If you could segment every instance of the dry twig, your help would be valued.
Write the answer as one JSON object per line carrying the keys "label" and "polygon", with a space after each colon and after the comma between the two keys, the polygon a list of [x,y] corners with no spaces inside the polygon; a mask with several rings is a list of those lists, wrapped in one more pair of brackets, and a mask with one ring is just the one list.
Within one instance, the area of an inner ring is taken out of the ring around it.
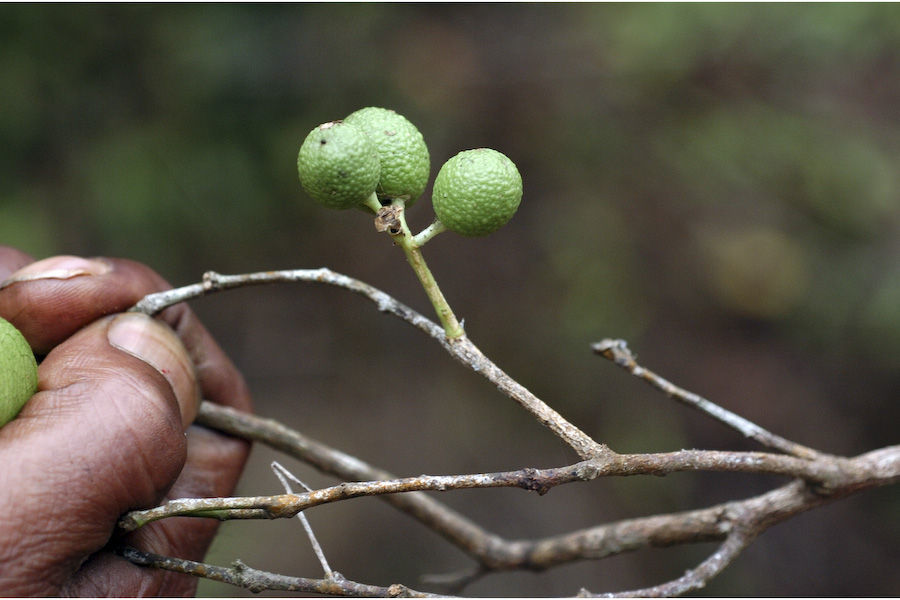
{"label": "dry twig", "polygon": [[483,354],[465,335],[452,339],[448,339],[443,328],[381,290],[361,281],[325,268],[261,272],[236,275],[223,275],[211,271],[203,274],[203,282],[148,295],[130,309],[152,315],[172,305],[219,291],[252,285],[294,282],[322,283],[346,289],[364,296],[374,302],[380,311],[392,314],[415,326],[440,342],[445,349],[455,358],[496,385],[499,390],[518,403],[574,449],[581,458],[586,459],[607,451],[606,446],[598,443],[563,417],[503,371]]}
{"label": "dry twig", "polygon": [[635,357],[623,339],[605,339],[592,345],[594,352],[608,359],[637,377],[642,379],[675,400],[700,411],[765,446],[802,458],[812,459],[821,456],[820,452],[783,438],[736,414],[694,393],[683,389],[638,364]]}
{"label": "dry twig", "polygon": [[[558,469],[528,469],[509,473],[380,480],[354,485],[344,484],[309,494],[253,498],[215,499],[186,499],[128,516],[123,523],[129,529],[154,519],[181,514],[203,515],[218,518],[263,518],[286,517],[323,502],[375,494],[433,528],[480,563],[481,572],[518,569],[541,570],[577,560],[598,559],[642,548],[722,540],[720,550],[678,580],[643,590],[629,591],[623,595],[672,595],[699,588],[728,565],[740,551],[767,528],[790,517],[862,489],[893,483],[900,479],[900,445],[848,459],[823,458],[814,462],[788,456],[747,453],[688,451],[651,455],[618,455],[622,460],[594,459]],[[515,486],[542,492],[562,483],[604,476],[632,474],[652,474],[706,468],[805,476],[760,496],[685,512],[630,519],[538,540],[506,540],[484,530],[422,493],[397,493],[403,490],[444,490],[474,487]],[[204,402],[199,422],[215,425],[217,429],[268,444],[342,478],[389,475],[272,421]]]}
{"label": "dry twig", "polygon": [[129,513],[118,523],[122,530],[131,531],[153,521],[174,516],[198,516],[227,519],[290,518],[311,507],[352,498],[419,491],[442,491],[480,488],[515,487],[544,494],[557,485],[612,476],[658,475],[687,471],[743,472],[780,475],[801,478],[818,490],[839,490],[850,485],[865,485],[872,480],[871,470],[851,459],[832,458],[810,461],[788,456],[755,452],[683,450],[669,453],[629,454],[606,453],[600,457],[558,468],[544,469],[529,468],[505,472],[439,476],[425,475],[396,479],[344,483],[330,487],[298,494],[283,494],[272,496],[172,500],[158,507]]}
{"label": "dry twig", "polygon": [[[594,441],[493,364],[465,335],[448,341],[443,328],[374,287],[326,268],[233,275],[205,274],[202,283],[147,296],[132,309],[151,314],[177,303],[216,291],[249,285],[290,281],[318,282],[341,287],[369,297],[381,311],[396,315],[439,341],[453,357],[488,379],[571,446],[583,460],[555,469],[526,469],[497,473],[399,478],[275,422],[204,402],[197,421],[221,431],[267,444],[346,481],[339,485],[299,494],[244,498],[180,499],[149,510],[131,512],[120,520],[121,529],[132,530],[157,519],[180,515],[230,519],[290,517],[316,505],[364,496],[375,496],[404,511],[470,555],[480,566],[458,578],[461,584],[489,571],[520,569],[541,570],[576,560],[599,559],[644,547],[718,541],[722,545],[702,563],[672,582],[619,594],[627,596],[679,595],[705,586],[767,528],[794,515],[864,489],[896,483],[900,478],[900,446],[887,447],[852,458],[831,456],[782,438],[698,395],[688,392],[641,366],[622,340],[604,340],[594,345],[594,350],[678,401],[699,410],[760,443],[786,454],[689,450],[649,454],[619,454]],[[759,496],[689,511],[624,520],[537,540],[507,540],[488,531],[422,492],[487,487],[515,487],[545,493],[557,485],[611,476],[660,475],[681,471],[723,471],[772,474],[793,478],[790,482]],[[295,590],[340,595],[423,595],[403,586],[380,587],[350,582],[335,573],[332,577],[318,580],[281,576],[250,569],[239,562],[229,569],[122,548],[121,553],[133,562],[210,578],[253,589]]]}
{"label": "dry twig", "polygon": [[333,573],[331,578],[317,579],[285,576],[251,568],[240,561],[235,561],[230,568],[144,552],[131,547],[124,546],[117,549],[119,555],[138,565],[162,569],[226,583],[255,592],[268,590],[313,593],[336,596],[359,597],[436,597],[436,595],[413,590],[401,584],[396,584],[386,587],[364,584],[345,579],[338,573]]}

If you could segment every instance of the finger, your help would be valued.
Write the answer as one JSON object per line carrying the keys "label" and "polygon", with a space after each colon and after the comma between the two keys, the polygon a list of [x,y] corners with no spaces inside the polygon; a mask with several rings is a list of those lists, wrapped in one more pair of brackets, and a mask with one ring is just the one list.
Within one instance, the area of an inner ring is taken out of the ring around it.
{"label": "finger", "polygon": [[200,390],[197,383],[193,364],[180,340],[172,330],[149,317],[138,313],[128,313],[119,315],[112,319],[107,330],[107,340],[113,346],[138,358],[152,366],[163,375],[174,391],[180,414],[183,428],[187,428],[193,421],[196,416],[200,398]]}
{"label": "finger", "polygon": [[[0,314],[20,329],[37,354],[44,354],[84,326],[103,316],[124,311],[148,294],[171,287],[164,279],[146,266],[129,260],[102,258],[87,259],[70,256],[59,256],[32,263],[15,272],[0,285]],[[164,311],[158,316],[173,328],[182,340],[195,364],[204,398],[243,410],[251,410],[250,396],[242,377],[186,304],[179,304]],[[24,258],[13,256],[10,260],[14,263]]]}
{"label": "finger", "polygon": [[10,275],[0,286],[0,312],[21,331],[37,353],[44,354],[84,326],[103,316],[124,311],[133,304],[133,300],[165,285],[160,281],[151,281],[147,275],[136,276],[135,269],[126,268],[106,259],[87,259],[71,256],[57,256],[29,264]]}
{"label": "finger", "polygon": [[[162,570],[137,566],[116,555],[110,548],[91,557],[62,591],[63,595],[79,597],[98,597],[114,595],[114,590],[126,589],[130,595],[145,596],[190,596],[195,595],[198,581],[195,577]],[[218,497],[232,495],[234,482],[229,474],[229,468],[235,461],[235,456],[245,457],[246,443],[239,439],[227,438],[207,429],[193,425],[188,432],[188,457],[183,471],[167,498],[196,497]],[[169,519],[152,523],[116,542],[157,554],[202,561],[220,523],[213,519]]]}
{"label": "finger", "polygon": [[0,462],[3,466],[0,505],[4,507],[4,519],[0,521],[0,587],[13,595],[46,595],[56,593],[87,557],[101,549],[108,541],[120,515],[133,508],[155,506],[176,479],[186,458],[184,406],[196,402],[196,387],[190,378],[186,383],[179,374],[190,373],[192,361],[176,336],[162,323],[141,315],[119,315],[90,325],[53,350],[39,366],[39,389],[15,420],[0,429]]}

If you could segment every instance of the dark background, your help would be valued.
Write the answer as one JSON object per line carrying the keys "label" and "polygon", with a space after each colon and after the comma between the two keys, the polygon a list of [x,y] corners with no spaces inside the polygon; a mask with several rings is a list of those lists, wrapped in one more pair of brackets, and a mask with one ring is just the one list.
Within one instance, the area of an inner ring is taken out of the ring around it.
{"label": "dark background", "polygon": [[[900,371],[900,7],[888,4],[668,5],[208,5],[138,6],[0,5],[0,240],[42,257],[56,253],[124,256],[148,263],[177,286],[197,281],[206,269],[228,272],[326,266],[373,283],[430,316],[430,306],[401,255],[362,212],[330,212],[302,194],[295,173],[296,150],[311,127],[368,105],[392,107],[418,125],[431,149],[433,178],[443,161],[462,149],[490,146],[513,158],[524,177],[522,208],[508,226],[484,239],[440,235],[425,248],[430,265],[473,340],[504,369],[597,439],[624,453],[688,448],[757,449],[729,430],[676,404],[590,353],[590,343],[604,337],[625,337],[646,366],[783,436],[828,452],[851,455],[897,442]],[[246,375],[260,412],[399,475],[460,473],[568,464],[574,455],[490,385],[448,358],[435,342],[346,292],[307,285],[234,290],[191,303]],[[712,595],[897,595],[900,591],[900,494],[896,486],[866,493],[795,518],[768,532],[702,593]],[[746,475],[682,474],[565,486],[543,497],[514,490],[452,492],[439,497],[493,531],[511,538],[539,537],[628,517],[700,507],[765,491],[782,480]],[[308,513],[333,567],[356,581],[424,587],[418,575],[459,570],[472,564],[462,553],[375,499],[359,499]],[[654,550],[534,573],[491,575],[466,590],[475,595],[562,595],[651,585],[680,575],[714,549],[708,545]],[[238,557],[254,567],[313,578],[321,574],[298,522],[225,523],[208,559],[222,565]],[[259,446],[238,492],[251,496],[281,490],[267,465],[276,456]],[[433,218],[426,194],[408,217],[417,231]],[[281,461],[313,486],[333,483],[294,461]],[[201,583],[202,595],[241,594],[229,586]]]}

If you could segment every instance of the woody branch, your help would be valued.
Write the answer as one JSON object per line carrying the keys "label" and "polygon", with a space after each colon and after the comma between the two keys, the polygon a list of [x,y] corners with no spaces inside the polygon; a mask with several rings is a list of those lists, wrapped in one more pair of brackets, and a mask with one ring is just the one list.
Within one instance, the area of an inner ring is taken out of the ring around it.
{"label": "woody branch", "polygon": [[[647,546],[664,546],[705,541],[722,541],[721,547],[698,566],[672,582],[623,594],[640,596],[680,594],[702,587],[768,527],[803,511],[863,489],[894,483],[900,479],[900,446],[884,448],[853,458],[830,456],[781,437],[674,384],[638,364],[623,340],[604,340],[594,345],[594,350],[681,403],[701,411],[759,443],[786,454],[689,450],[649,454],[618,454],[588,436],[507,375],[481,353],[465,335],[449,340],[441,327],[374,287],[326,268],[233,275],[205,274],[201,283],[148,296],[132,309],[153,314],[173,304],[225,289],[267,283],[299,281],[326,283],[354,291],[372,300],[381,311],[392,313],[438,340],[453,357],[494,383],[577,451],[583,461],[554,469],[526,469],[498,473],[398,478],[277,423],[204,402],[197,421],[228,433],[263,442],[348,482],[308,493],[251,498],[183,499],[146,511],[136,511],[122,518],[121,528],[130,530],[154,520],[181,514],[222,519],[287,517],[320,504],[374,495],[412,516],[471,555],[480,564],[474,576],[494,570],[525,569],[540,570],[575,560],[601,558]],[[692,511],[625,520],[539,540],[504,540],[421,492],[490,487],[516,487],[545,493],[557,485],[611,476],[640,475],[702,470],[774,474],[794,478],[792,482],[760,496]],[[203,569],[171,557],[146,563],[196,575]],[[375,587],[366,594],[416,593],[403,586],[382,589]],[[275,590],[293,584],[285,579],[269,581]],[[350,587],[337,587],[326,593],[351,594]],[[458,577],[461,583],[471,579],[472,573]]]}

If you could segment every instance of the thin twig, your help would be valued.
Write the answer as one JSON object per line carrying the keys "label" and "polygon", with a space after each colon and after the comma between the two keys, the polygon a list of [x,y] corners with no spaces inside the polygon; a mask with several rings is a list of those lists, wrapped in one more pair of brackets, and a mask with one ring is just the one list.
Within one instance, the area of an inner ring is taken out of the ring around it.
{"label": "thin twig", "polygon": [[[314,552],[322,567],[326,578],[333,578],[333,572],[329,565],[319,542],[308,520],[303,512],[296,514],[303,526]],[[310,487],[300,480],[281,464],[276,461],[272,461],[271,467],[284,488],[286,494],[292,494],[293,491],[288,480],[291,480],[300,485],[309,492],[313,491]]]}
{"label": "thin twig", "polygon": [[670,453],[635,455],[616,455],[612,459],[598,458],[562,467],[547,469],[528,468],[514,471],[441,476],[425,475],[389,480],[349,482],[304,493],[267,496],[218,498],[189,498],[173,500],[155,508],[130,512],[121,519],[119,525],[124,531],[131,531],[153,521],[174,516],[193,516],[217,518],[222,520],[292,518],[302,511],[316,506],[359,497],[420,491],[441,491],[482,488],[515,487],[544,494],[556,486],[577,481],[589,481],[599,477],[638,475],[642,474],[661,475],[683,471],[723,471],[789,475],[802,475],[811,480],[833,480],[834,469],[827,466],[820,472],[821,464],[781,455],[754,453],[686,450]]}
{"label": "thin twig", "polygon": [[594,352],[613,362],[635,376],[645,381],[679,402],[698,410],[765,446],[802,458],[811,460],[823,456],[820,452],[788,440],[768,431],[756,424],[692,392],[683,389],[638,364],[633,354],[623,339],[605,339],[592,345]]}
{"label": "thin twig", "polygon": [[501,487],[518,487],[543,494],[554,486],[596,475],[598,471],[592,468],[585,469],[582,462],[574,465],[557,469],[527,469],[505,472],[443,476],[426,475],[381,481],[351,482],[298,494],[283,494],[271,496],[216,498],[188,498],[172,500],[152,509],[133,511],[120,518],[119,527],[125,531],[132,531],[150,522],[175,516],[194,516],[221,519],[259,519],[292,518],[301,511],[316,506],[359,497],[417,491],[444,491],[454,489],[492,488]]}
{"label": "thin twig", "polygon": [[[197,422],[224,432],[250,440],[261,442],[279,451],[303,461],[323,472],[347,481],[387,480],[397,478],[393,474],[315,440],[275,420],[260,417],[208,402],[201,402]],[[484,564],[491,567],[509,562],[505,551],[507,547],[506,541],[485,530],[467,517],[445,505],[433,497],[421,492],[412,492],[407,494],[382,495],[378,498],[411,516]]]}
{"label": "thin twig", "polygon": [[[510,554],[518,556],[517,561],[484,569],[492,570],[530,569],[541,570],[578,559],[597,559],[649,546],[661,547],[679,544],[726,540],[722,548],[694,570],[697,574],[656,587],[673,586],[664,593],[684,593],[715,575],[758,535],[768,528],[797,514],[866,488],[889,484],[900,480],[900,445],[858,456],[853,461],[861,462],[869,474],[881,478],[864,483],[849,483],[841,489],[833,489],[831,496],[818,493],[799,479],[759,496],[691,511],[626,520],[544,540],[507,542]],[[222,581],[257,591],[264,589],[291,591],[312,591],[337,595],[363,595],[388,596],[396,587],[380,588],[373,586],[350,588],[340,583],[339,575],[335,573],[336,586],[330,587],[329,581],[286,577],[262,572],[260,577],[246,578],[246,566],[227,569],[134,551],[122,555],[134,562]],[[639,590],[622,595],[651,595],[651,591]],[[743,532],[739,535],[734,532],[739,528]]]}
{"label": "thin twig", "polygon": [[[825,458],[814,462],[778,455],[761,455],[776,458],[784,468],[801,468],[800,472],[821,477],[823,482],[812,488],[802,482],[795,482],[758,497],[687,512],[625,520],[538,540],[508,541],[488,531],[431,497],[420,492],[377,496],[410,515],[470,555],[487,570],[529,569],[540,570],[576,560],[605,557],[646,547],[723,540],[732,517],[749,511],[770,516],[767,526],[827,501],[836,493],[864,486],[887,485],[900,479],[900,445],[875,451],[850,459]],[[273,420],[262,418],[204,401],[197,421],[228,433],[263,443],[305,462],[324,472],[346,480],[395,479],[393,475],[312,439]],[[758,453],[724,453],[709,455],[707,459],[747,460]],[[642,455],[631,455],[624,463],[637,463],[641,471],[658,474]],[[680,459],[686,465],[697,457],[696,451],[684,451]],[[651,461],[666,462],[672,454],[648,455]]]}
{"label": "thin twig", "polygon": [[716,551],[693,569],[689,570],[677,579],[647,588],[608,594],[592,595],[584,589],[578,594],[583,597],[673,597],[704,588],[708,582],[715,577],[740,555],[740,553],[750,545],[756,536],[742,528],[735,528],[726,538]]}
{"label": "thin twig", "polygon": [[469,568],[455,572],[436,574],[426,574],[421,576],[420,579],[423,583],[440,587],[455,595],[461,594],[466,587],[488,574],[490,571],[482,566],[478,566],[473,568]]}
{"label": "thin twig", "polygon": [[202,282],[147,295],[129,310],[154,315],[170,306],[221,291],[255,285],[298,282],[321,283],[342,288],[364,296],[376,304],[378,310],[393,314],[423,331],[433,337],[440,338],[443,334],[443,329],[438,325],[386,293],[359,280],[322,267],[317,269],[303,269],[270,271],[233,275],[225,275],[210,271],[204,273]]}
{"label": "thin twig", "polygon": [[606,445],[597,442],[546,404],[514,379],[508,375],[482,353],[468,337],[464,335],[452,340],[440,339],[442,344],[452,356],[495,384],[499,390],[522,406],[559,437],[567,442],[583,460],[613,452]]}
{"label": "thin twig", "polygon": [[221,519],[270,518],[290,518],[311,507],[352,498],[419,491],[443,491],[459,489],[515,487],[543,494],[556,486],[577,481],[589,481],[599,477],[639,475],[661,475],[685,471],[715,471],[760,473],[799,477],[824,487],[838,487],[853,471],[846,462],[838,459],[811,461],[789,456],[756,452],[740,452],[683,450],[678,452],[628,455],[612,453],[563,467],[544,469],[527,468],[514,471],[440,476],[425,475],[396,479],[345,483],[300,494],[283,494],[274,496],[186,499],[173,500],[156,508],[128,513],[120,522],[120,528],[129,531],[156,520],[173,516],[197,516]]}
{"label": "thin twig", "polygon": [[293,282],[309,282],[322,283],[346,289],[362,295],[374,302],[380,311],[392,314],[415,326],[440,342],[445,349],[455,358],[496,385],[498,389],[528,411],[539,421],[572,447],[583,460],[609,451],[605,445],[598,443],[509,376],[490,360],[464,334],[449,340],[443,328],[374,286],[325,268],[309,270],[305,269],[261,272],[237,275],[223,275],[211,271],[204,274],[202,282],[145,296],[130,310],[153,315],[172,305],[219,291],[252,285]]}
{"label": "thin twig", "polygon": [[[686,471],[744,472],[798,477],[816,484],[826,484],[846,480],[847,459],[830,456],[814,461],[778,454],[758,452],[702,450],[681,450],[667,453],[623,454],[612,452],[568,466],[555,469],[527,469],[502,473],[507,481],[513,481],[517,473],[548,477],[546,483],[556,485],[563,472],[568,470],[579,471],[577,479],[588,480],[603,476],[658,475]],[[198,422],[228,433],[254,441],[259,441],[311,464],[323,471],[348,480],[383,479],[396,479],[393,475],[313,439],[274,420],[260,417],[228,407],[204,401],[199,408]],[[449,476],[475,478],[475,475]],[[453,486],[449,479],[445,485]]]}
{"label": "thin twig", "polygon": [[[759,496],[691,511],[625,520],[543,539],[509,541],[484,531],[460,518],[466,531],[459,546],[479,562],[481,572],[520,569],[541,570],[576,560],[597,559],[650,546],[658,547],[710,541],[726,541],[720,550],[683,578],[630,594],[681,593],[694,589],[720,571],[744,546],[766,529],[797,514],[866,488],[891,484],[900,480],[900,446],[882,448],[851,459],[840,459],[840,466],[823,469],[824,483],[815,487],[799,479]],[[271,444],[326,471],[352,477],[384,473],[352,457],[305,438],[277,423],[203,402],[200,421],[212,426],[230,422],[224,431]],[[428,526],[435,518],[440,524],[435,530],[456,524],[454,512],[418,492],[380,497],[403,508]],[[270,589],[316,591],[336,594],[383,595],[406,589],[368,587],[349,591],[346,585],[329,588],[326,580],[310,580],[265,574],[274,578]],[[713,453],[685,451],[681,458],[683,466],[701,466],[696,457],[711,459],[731,454],[759,455],[763,453]],[[241,570],[215,568],[209,572],[211,578],[241,586]],[[769,455],[800,468],[815,469],[815,465],[835,462],[833,456],[812,462],[780,455]],[[581,466],[579,477],[597,477],[601,458],[567,467],[571,472]],[[206,566],[199,564],[194,571],[175,568],[199,576],[207,574]],[[625,464],[639,459],[641,455],[625,455]],[[268,579],[252,579],[257,590]],[[734,531],[739,527],[747,534],[741,539]],[[667,455],[649,455],[664,463]],[[159,558],[184,565],[179,559]],[[530,477],[540,475],[540,471],[530,471]],[[648,463],[639,463],[642,470],[648,468]],[[170,563],[163,563],[161,568],[172,568]],[[444,535],[453,542],[453,535]]]}
{"label": "thin twig", "polygon": [[145,552],[132,547],[123,546],[116,549],[116,553],[137,565],[162,569],[221,582],[247,589],[256,593],[268,590],[300,592],[352,597],[436,597],[436,595],[417,591],[400,584],[395,584],[387,587],[364,584],[348,580],[336,572],[332,578],[319,579],[285,576],[251,568],[240,561],[235,561],[230,568]]}

